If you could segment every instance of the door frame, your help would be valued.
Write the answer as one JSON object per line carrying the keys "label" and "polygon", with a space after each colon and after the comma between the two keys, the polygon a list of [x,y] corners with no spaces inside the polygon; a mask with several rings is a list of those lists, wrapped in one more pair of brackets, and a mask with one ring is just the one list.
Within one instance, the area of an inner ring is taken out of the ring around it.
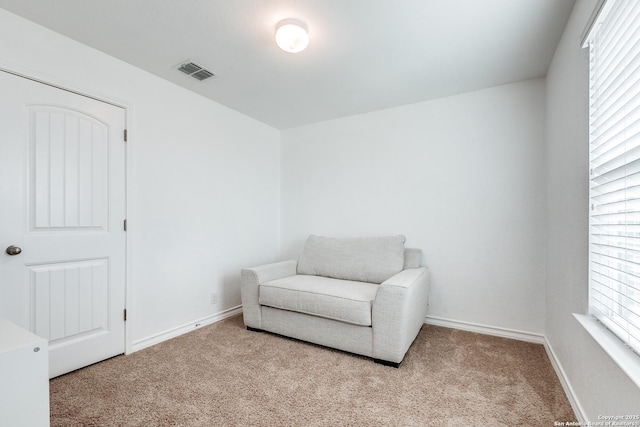
{"label": "door frame", "polygon": [[127,318],[125,322],[125,354],[133,353],[133,317],[131,311],[133,299],[132,285],[133,281],[133,235],[135,227],[131,227],[134,215],[133,190],[134,164],[130,147],[134,139],[135,132],[132,128],[133,107],[131,102],[116,98],[108,94],[100,93],[72,82],[47,75],[38,71],[0,62],[0,71],[59,89],[115,106],[123,109],[125,115],[124,120],[127,131],[127,140],[125,144],[125,214],[127,221],[127,229],[125,235],[125,309],[127,313]]}

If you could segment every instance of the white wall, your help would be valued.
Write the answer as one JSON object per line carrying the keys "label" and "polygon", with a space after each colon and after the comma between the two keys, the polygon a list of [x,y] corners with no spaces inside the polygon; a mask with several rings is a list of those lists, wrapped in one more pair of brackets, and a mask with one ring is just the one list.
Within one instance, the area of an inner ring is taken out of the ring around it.
{"label": "white wall", "polygon": [[575,319],[571,313],[586,313],[588,302],[588,57],[588,50],[579,48],[580,36],[595,5],[596,0],[578,0],[557,50],[547,75],[546,115],[547,127],[548,223],[546,323],[546,337],[562,368],[583,413],[590,421],[598,421],[598,415],[638,414],[640,407],[640,391],[602,350]]}
{"label": "white wall", "polygon": [[282,132],[281,225],[282,257],[298,257],[307,235],[350,236],[405,234],[408,246],[423,248],[425,265],[430,266],[432,283],[429,316],[538,334],[544,332],[544,241],[545,237],[544,174],[544,80],[532,80],[461,95],[286,130]]}
{"label": "white wall", "polygon": [[[131,107],[129,161],[133,161],[129,228],[133,251],[130,258],[133,275],[129,284],[133,300],[128,302],[129,317],[133,322],[133,343],[239,305],[239,268],[268,261],[279,249],[279,131],[113,58],[36,25],[0,9],[0,65],[89,93],[122,101]],[[217,292],[220,302],[217,306],[209,305],[209,292]],[[225,84],[221,81],[203,84]]]}

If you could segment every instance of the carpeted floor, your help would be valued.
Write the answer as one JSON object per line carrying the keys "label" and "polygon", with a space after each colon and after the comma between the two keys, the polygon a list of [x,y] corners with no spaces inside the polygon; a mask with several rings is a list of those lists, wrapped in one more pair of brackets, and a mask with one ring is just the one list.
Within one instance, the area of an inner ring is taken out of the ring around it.
{"label": "carpeted floor", "polygon": [[576,420],[542,345],[425,325],[399,369],[379,365],[368,359],[265,333],[244,330],[241,316],[236,316],[127,356],[119,356],[54,379],[50,382],[52,426],[403,426],[553,426],[554,421]]}

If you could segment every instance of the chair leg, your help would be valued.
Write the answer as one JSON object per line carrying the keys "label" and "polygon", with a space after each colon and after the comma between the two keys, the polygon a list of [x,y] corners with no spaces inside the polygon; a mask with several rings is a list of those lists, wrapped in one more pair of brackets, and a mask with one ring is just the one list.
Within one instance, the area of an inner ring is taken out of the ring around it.
{"label": "chair leg", "polygon": [[381,365],[393,367],[398,369],[402,362],[403,361],[396,363],[397,362],[392,362],[380,359],[375,359],[374,357],[374,362]]}

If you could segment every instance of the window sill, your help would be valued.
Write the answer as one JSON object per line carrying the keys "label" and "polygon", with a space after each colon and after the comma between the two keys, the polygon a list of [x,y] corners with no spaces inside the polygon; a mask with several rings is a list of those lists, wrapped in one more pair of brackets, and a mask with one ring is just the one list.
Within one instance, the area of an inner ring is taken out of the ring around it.
{"label": "window sill", "polygon": [[640,356],[635,353],[597,320],[591,316],[573,313],[574,316],[585,329],[631,380],[640,388]]}

